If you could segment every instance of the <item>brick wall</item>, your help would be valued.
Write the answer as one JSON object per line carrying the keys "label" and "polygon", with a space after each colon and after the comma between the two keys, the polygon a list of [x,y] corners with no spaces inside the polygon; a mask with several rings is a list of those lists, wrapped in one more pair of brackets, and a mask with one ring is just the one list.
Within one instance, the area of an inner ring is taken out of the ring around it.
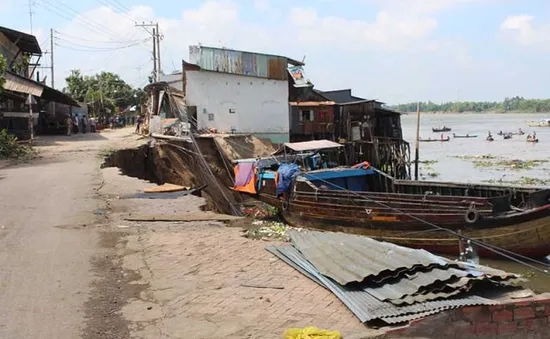
{"label": "brick wall", "polygon": [[550,338],[550,295],[546,294],[528,299],[516,300],[511,300],[497,306],[473,306],[445,312],[429,317],[413,321],[409,326],[388,331],[385,338],[426,338],[481,339],[503,338],[510,339],[543,339]]}

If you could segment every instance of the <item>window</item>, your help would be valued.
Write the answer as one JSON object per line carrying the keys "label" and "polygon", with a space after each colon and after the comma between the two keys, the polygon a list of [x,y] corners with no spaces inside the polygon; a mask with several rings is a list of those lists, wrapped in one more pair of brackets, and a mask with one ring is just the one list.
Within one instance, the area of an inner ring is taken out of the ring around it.
{"label": "window", "polygon": [[214,114],[210,113],[208,115],[208,120],[210,121],[214,121]]}
{"label": "window", "polygon": [[312,122],[314,118],[313,111],[311,110],[300,110],[299,119],[300,122]]}

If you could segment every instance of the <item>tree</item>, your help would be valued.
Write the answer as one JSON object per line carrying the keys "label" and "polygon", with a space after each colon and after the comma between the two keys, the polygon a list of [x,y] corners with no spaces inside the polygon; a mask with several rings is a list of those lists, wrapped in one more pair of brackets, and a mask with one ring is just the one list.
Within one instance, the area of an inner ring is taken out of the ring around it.
{"label": "tree", "polygon": [[90,76],[83,76],[79,70],[72,70],[70,76],[66,78],[66,86],[64,91],[78,101],[85,102],[91,105],[96,110],[102,110],[105,112],[112,112],[117,106],[123,109],[129,106],[138,105],[143,98],[144,92],[140,89],[135,89],[129,85],[116,74],[109,72],[103,72]]}
{"label": "tree", "polygon": [[2,92],[5,81],[5,73],[7,65],[4,56],[0,54],[0,93]]}

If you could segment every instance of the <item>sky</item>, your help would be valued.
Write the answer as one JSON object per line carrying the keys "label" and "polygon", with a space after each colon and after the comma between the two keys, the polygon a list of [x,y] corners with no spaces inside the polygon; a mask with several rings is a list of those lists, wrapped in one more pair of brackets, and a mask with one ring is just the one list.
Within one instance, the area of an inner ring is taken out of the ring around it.
{"label": "sky", "polygon": [[[166,73],[181,70],[181,59],[188,59],[189,45],[198,44],[280,55],[306,61],[305,72],[317,89],[326,90],[351,88],[355,96],[378,100],[391,104],[430,100],[436,102],[463,100],[480,101],[497,101],[517,95],[527,98],[550,98],[547,88],[550,77],[550,0],[538,0],[289,0],[161,0],[31,0],[30,4],[22,0],[0,0],[0,25],[27,32],[32,30],[44,51],[50,52],[50,29],[54,30],[54,59],[55,87],[61,90],[71,69],[80,69],[85,75],[107,70],[118,74],[133,86],[144,86],[153,67],[151,35],[144,29],[135,26],[135,22],[158,22],[163,38],[161,45],[162,70]],[[42,66],[50,67],[50,54],[45,54],[41,61]],[[51,78],[49,69],[41,69],[41,73]]]}

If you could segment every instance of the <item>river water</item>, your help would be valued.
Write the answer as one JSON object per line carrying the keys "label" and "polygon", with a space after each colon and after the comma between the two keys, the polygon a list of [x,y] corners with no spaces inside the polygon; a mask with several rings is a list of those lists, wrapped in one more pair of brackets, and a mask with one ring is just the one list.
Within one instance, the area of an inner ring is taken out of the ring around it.
{"label": "river water", "polygon": [[[420,164],[421,179],[428,180],[485,183],[521,184],[532,183],[542,186],[550,186],[550,153],[548,145],[550,145],[550,128],[538,128],[528,127],[527,122],[550,118],[550,114],[466,114],[421,114],[420,138],[440,138],[441,133],[432,133],[432,127],[446,126],[452,128],[451,132],[443,133],[446,138],[448,134],[451,138],[450,142],[420,142],[420,161],[429,161],[430,164]],[[539,292],[550,292],[550,277],[540,273],[535,273],[525,266],[508,261],[482,261],[482,263],[498,268],[528,276],[530,281],[525,285]],[[407,114],[402,116],[402,122],[404,138],[411,144],[411,157],[414,157],[417,114]],[[512,139],[504,140],[502,136],[497,135],[498,131],[508,132],[517,132],[521,127],[526,135],[514,135]],[[526,136],[535,131],[540,143],[526,143]],[[453,139],[452,133],[459,135],[478,135],[478,138],[460,139]],[[531,161],[526,163],[527,169],[509,162],[513,160]],[[485,140],[490,130],[495,140],[491,142]]]}

